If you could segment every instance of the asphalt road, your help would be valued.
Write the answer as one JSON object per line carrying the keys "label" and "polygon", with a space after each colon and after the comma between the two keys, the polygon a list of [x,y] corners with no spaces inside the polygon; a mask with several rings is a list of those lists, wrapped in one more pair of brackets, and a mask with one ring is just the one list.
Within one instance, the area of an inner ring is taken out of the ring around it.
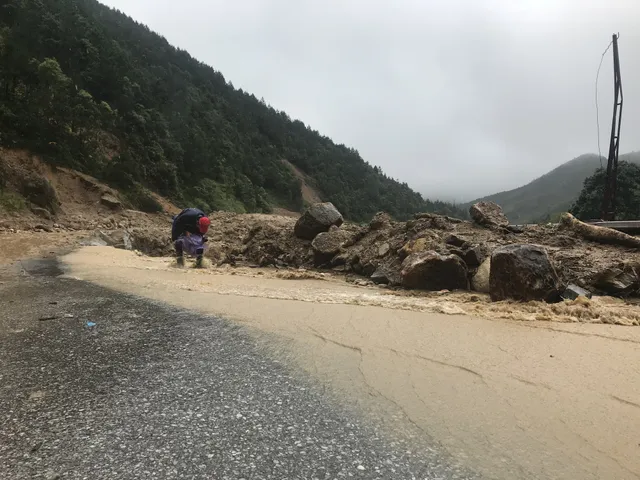
{"label": "asphalt road", "polygon": [[448,479],[479,478],[460,468],[434,444],[416,445],[402,439],[385,437],[372,419],[362,418],[331,397],[295,368],[267,353],[247,332],[225,320],[184,311],[121,294],[75,280],[53,277],[58,272],[53,264],[33,262],[24,265],[28,274],[0,277],[0,478],[5,479],[321,479],[355,478],[366,479]]}

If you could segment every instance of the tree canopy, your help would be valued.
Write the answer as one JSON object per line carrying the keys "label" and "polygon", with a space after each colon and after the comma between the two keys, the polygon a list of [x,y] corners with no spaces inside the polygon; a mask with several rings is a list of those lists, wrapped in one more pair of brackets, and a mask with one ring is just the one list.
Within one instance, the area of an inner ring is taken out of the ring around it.
{"label": "tree canopy", "polygon": [[406,184],[393,180],[363,160],[356,150],[338,144],[248,93],[235,89],[219,72],[191,57],[187,52],[173,47],[162,37],[123,14],[92,0],[1,0],[0,5],[0,135],[0,145],[27,148],[42,155],[49,162],[66,165],[97,176],[126,191],[135,192],[144,186],[183,204],[189,203],[209,210],[269,211],[273,204],[299,210],[303,206],[300,181],[282,160],[286,159],[306,174],[324,199],[332,202],[351,220],[366,220],[382,209],[400,220],[422,210],[460,216],[465,214],[451,204],[426,201]]}
{"label": "tree canopy", "polygon": [[[635,220],[640,219],[640,165],[623,161],[618,164],[616,203],[616,220]],[[585,180],[583,189],[570,211],[573,215],[582,220],[600,219],[601,213],[606,175],[606,169],[600,167],[596,172]]]}

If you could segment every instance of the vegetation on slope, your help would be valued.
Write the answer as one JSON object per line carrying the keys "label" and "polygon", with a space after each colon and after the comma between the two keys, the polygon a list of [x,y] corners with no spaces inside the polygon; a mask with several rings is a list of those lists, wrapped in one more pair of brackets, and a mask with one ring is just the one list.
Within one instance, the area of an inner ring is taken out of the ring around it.
{"label": "vegetation on slope", "polygon": [[[585,180],[601,167],[601,161],[597,154],[585,154],[567,162],[526,185],[512,190],[495,194],[481,199],[495,202],[500,205],[507,216],[512,223],[536,223],[546,221],[554,221],[560,214],[569,210],[579,196],[584,184]],[[633,152],[620,156],[620,162],[626,161],[640,164],[640,153]],[[602,157],[602,164],[606,165],[606,159]]]}
{"label": "vegetation on slope", "polygon": [[[616,204],[616,220],[635,220],[640,219],[640,166],[636,164],[622,161],[618,165]],[[585,180],[583,189],[570,211],[573,215],[582,220],[600,219],[603,199],[606,174],[606,168],[600,168]]]}
{"label": "vegetation on slope", "polygon": [[296,120],[226,82],[222,75],[121,13],[90,0],[4,0],[0,2],[0,130],[0,145],[27,148],[44,156],[45,160],[85,171],[127,191],[133,199],[142,185],[183,204],[192,203],[208,210],[269,211],[273,200],[291,209],[303,207],[299,181],[281,160],[286,159],[309,176],[325,200],[332,201],[348,219],[366,220],[381,209],[401,220],[421,210],[456,215],[464,214],[450,204],[426,201],[404,183],[399,183],[362,160],[357,151],[337,144]]}

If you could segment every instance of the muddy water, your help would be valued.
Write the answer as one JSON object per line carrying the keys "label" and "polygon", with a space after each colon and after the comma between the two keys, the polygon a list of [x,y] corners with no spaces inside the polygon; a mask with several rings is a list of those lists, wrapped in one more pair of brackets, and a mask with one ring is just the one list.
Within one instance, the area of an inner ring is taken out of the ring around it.
{"label": "muddy water", "polygon": [[444,445],[454,456],[491,479],[634,479],[640,477],[640,328],[600,324],[497,320],[460,315],[468,306],[452,297],[404,297],[324,280],[285,280],[266,273],[182,270],[172,267],[170,260],[152,259],[104,247],[86,247],[64,258],[68,275],[173,304],[231,318],[260,335],[262,331],[279,337],[281,350],[352,405],[375,417],[397,432],[417,427]]}

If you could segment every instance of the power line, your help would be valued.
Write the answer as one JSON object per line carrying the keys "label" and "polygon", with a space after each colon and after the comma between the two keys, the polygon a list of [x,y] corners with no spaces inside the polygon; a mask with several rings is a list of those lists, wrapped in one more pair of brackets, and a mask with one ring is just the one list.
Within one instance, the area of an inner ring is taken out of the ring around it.
{"label": "power line", "polygon": [[599,115],[598,92],[598,81],[600,72],[604,57],[612,45],[614,41],[611,41],[603,53],[601,57],[600,63],[597,72],[595,84],[595,102],[596,110],[597,132],[597,138],[599,158],[602,169],[603,167],[600,142],[600,134]]}

